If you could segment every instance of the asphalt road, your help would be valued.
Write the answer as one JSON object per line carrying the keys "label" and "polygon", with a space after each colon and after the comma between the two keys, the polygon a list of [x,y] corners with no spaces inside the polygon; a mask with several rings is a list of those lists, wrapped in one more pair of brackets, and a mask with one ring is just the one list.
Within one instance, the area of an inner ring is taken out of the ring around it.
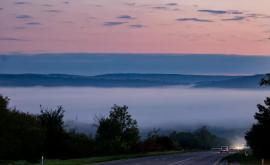
{"label": "asphalt road", "polygon": [[217,152],[193,152],[193,153],[173,154],[173,155],[153,156],[149,157],[139,158],[124,160],[120,160],[108,162],[100,163],[96,165],[218,165],[219,160],[223,158],[227,154],[221,154]]}

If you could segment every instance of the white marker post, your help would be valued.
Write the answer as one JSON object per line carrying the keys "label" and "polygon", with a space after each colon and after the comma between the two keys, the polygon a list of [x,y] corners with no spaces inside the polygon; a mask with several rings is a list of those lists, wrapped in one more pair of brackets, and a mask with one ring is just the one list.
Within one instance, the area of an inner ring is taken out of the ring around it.
{"label": "white marker post", "polygon": [[265,163],[264,159],[261,159],[261,165],[264,165]]}
{"label": "white marker post", "polygon": [[41,165],[44,165],[44,157],[42,155],[41,160]]}

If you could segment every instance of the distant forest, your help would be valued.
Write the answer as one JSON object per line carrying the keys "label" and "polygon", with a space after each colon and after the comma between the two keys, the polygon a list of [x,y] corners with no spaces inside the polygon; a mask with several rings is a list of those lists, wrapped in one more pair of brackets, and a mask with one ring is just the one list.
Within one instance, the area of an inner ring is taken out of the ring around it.
{"label": "distant forest", "polygon": [[41,86],[50,87],[61,86],[84,87],[133,87],[137,88],[144,87],[152,87],[175,86],[187,86],[195,88],[221,88],[244,89],[261,89],[258,82],[265,76],[260,74],[256,75],[235,76],[221,75],[192,75],[170,74],[145,74],[127,73],[125,74],[110,74],[91,76],[74,75],[64,74],[0,74],[0,87],[26,87]]}

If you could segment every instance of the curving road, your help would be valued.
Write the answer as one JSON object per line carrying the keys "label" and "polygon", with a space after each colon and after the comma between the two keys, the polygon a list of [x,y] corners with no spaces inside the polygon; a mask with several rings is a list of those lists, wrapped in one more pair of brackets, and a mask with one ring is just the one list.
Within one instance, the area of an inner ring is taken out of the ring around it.
{"label": "curving road", "polygon": [[169,155],[155,156],[140,158],[130,159],[126,160],[122,160],[107,162],[96,164],[99,165],[218,165],[219,160],[221,160],[227,154],[221,154],[217,152],[212,152],[208,151],[210,152],[197,152],[189,153],[177,154]]}

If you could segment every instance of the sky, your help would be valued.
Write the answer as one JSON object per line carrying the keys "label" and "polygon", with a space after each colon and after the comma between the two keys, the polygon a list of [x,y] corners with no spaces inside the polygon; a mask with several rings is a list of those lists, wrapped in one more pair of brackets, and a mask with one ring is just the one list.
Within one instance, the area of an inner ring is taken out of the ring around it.
{"label": "sky", "polygon": [[66,53],[78,52],[97,53],[180,53],[229,54],[252,55],[263,55],[270,56],[270,0],[264,0],[257,1],[253,0],[73,0],[0,0],[0,53]]}

